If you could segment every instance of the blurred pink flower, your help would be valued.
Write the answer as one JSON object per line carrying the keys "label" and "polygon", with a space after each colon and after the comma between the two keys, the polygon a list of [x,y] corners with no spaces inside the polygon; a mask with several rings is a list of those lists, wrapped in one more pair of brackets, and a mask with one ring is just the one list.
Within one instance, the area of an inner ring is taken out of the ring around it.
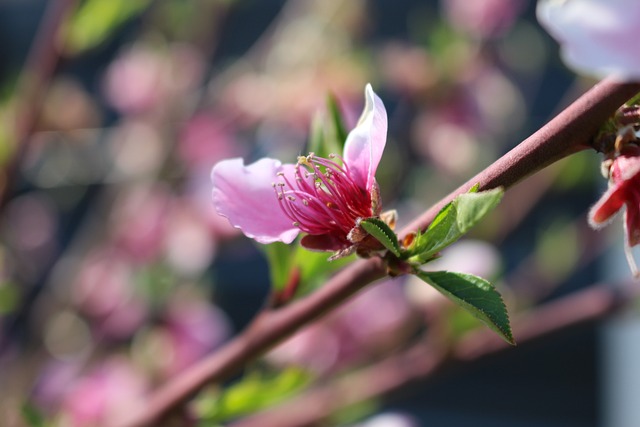
{"label": "blurred pink flower", "polygon": [[305,157],[299,157],[297,164],[283,164],[276,159],[264,158],[246,167],[241,158],[221,161],[212,169],[213,201],[219,214],[228,218],[234,226],[241,229],[245,235],[262,243],[283,242],[290,244],[301,231],[308,234],[302,241],[303,245],[311,249],[337,251],[353,248],[355,243],[351,233],[359,219],[378,215],[380,211],[379,193],[375,175],[386,142],[387,118],[382,102],[373,91],[369,84],[365,91],[366,106],[358,124],[348,135],[344,149],[342,166],[333,160],[319,157],[312,153]]}
{"label": "blurred pink flower", "polygon": [[164,238],[164,258],[177,273],[187,277],[197,277],[209,266],[216,253],[216,239],[209,231],[209,224],[192,203],[182,198],[176,198],[172,204]]}
{"label": "blurred pink flower", "polygon": [[640,45],[637,41],[637,24],[640,17],[640,3],[636,0],[542,0],[538,2],[537,11],[538,20],[560,44],[562,56],[566,64],[578,72],[601,77],[611,75],[623,80],[638,80],[640,76]]}
{"label": "blurred pink flower", "polygon": [[302,366],[319,374],[335,371],[366,359],[402,343],[407,336],[413,332],[413,312],[402,287],[397,280],[389,280],[366,290],[322,320],[302,330],[270,352],[268,358],[278,364],[292,364]]}
{"label": "blurred pink flower", "polygon": [[306,327],[282,343],[277,346],[266,355],[269,360],[277,365],[296,365],[318,374],[323,374],[329,372],[339,364],[340,343],[337,335],[327,321],[321,321],[312,324]]}
{"label": "blurred pink flower", "polygon": [[388,348],[402,341],[412,316],[410,305],[399,280],[388,280],[366,290],[337,310],[335,314],[335,320],[339,323],[342,336],[343,348],[347,346],[356,347],[355,352],[370,351],[374,352],[380,348]]}
{"label": "blurred pink flower", "polygon": [[208,168],[212,164],[224,159],[240,154],[237,146],[237,142],[230,124],[226,122],[223,118],[213,113],[206,113],[202,112],[197,114],[188,120],[180,132],[178,150],[184,162],[189,168],[200,167],[206,165]]}
{"label": "blurred pink flower", "polygon": [[131,366],[125,358],[112,358],[93,369],[87,374],[70,385],[62,398],[61,407],[63,418],[71,427],[88,427],[112,425],[125,417],[145,403],[143,399],[147,389],[147,380]]}
{"label": "blurred pink flower", "polygon": [[202,217],[204,222],[208,225],[211,236],[214,240],[222,240],[231,238],[239,234],[240,230],[232,226],[226,218],[219,215],[211,201],[211,185],[210,170],[204,170],[198,168],[191,170],[187,178],[185,199],[182,202],[191,204],[196,212]]}
{"label": "blurred pink flower", "polygon": [[174,299],[169,306],[165,319],[165,326],[168,336],[171,355],[167,359],[167,363],[164,367],[166,375],[172,376],[180,372],[223,343],[230,335],[230,325],[225,315],[216,307],[203,301],[195,300]]}
{"label": "blurred pink flower", "polygon": [[134,187],[122,192],[116,202],[110,218],[113,238],[118,248],[128,255],[134,262],[147,263],[156,259],[162,248],[162,244],[166,231],[166,222],[168,210],[172,199],[169,191],[161,185],[149,186],[145,184]]}
{"label": "blurred pink flower", "polygon": [[457,29],[471,34],[475,36],[485,38],[500,35],[509,29],[525,6],[526,2],[522,0],[442,0],[442,6],[446,16],[450,23]]}
{"label": "blurred pink flower", "polygon": [[83,313],[91,319],[94,328],[103,336],[119,339],[131,337],[145,320],[148,312],[148,308],[145,302],[135,294],[131,267],[121,259],[119,259],[115,250],[101,249],[91,253],[81,262],[77,277],[73,283],[73,298],[75,303]]}
{"label": "blurred pink flower", "polygon": [[157,108],[165,108],[181,98],[187,91],[198,84],[203,71],[203,61],[200,54],[192,47],[182,44],[174,44],[162,49],[157,49],[140,44],[130,48],[123,53],[109,66],[105,78],[104,88],[107,99],[117,110],[124,114],[137,114],[144,113]]}

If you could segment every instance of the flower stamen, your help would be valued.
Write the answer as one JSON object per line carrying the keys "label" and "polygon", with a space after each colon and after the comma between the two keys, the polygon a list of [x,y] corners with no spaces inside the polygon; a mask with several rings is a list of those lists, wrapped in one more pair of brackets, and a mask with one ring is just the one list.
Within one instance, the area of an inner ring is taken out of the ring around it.
{"label": "flower stamen", "polygon": [[358,218],[373,216],[371,195],[357,184],[349,174],[349,169],[345,163],[340,164],[332,159],[343,160],[338,156],[334,154],[329,155],[329,159],[316,156],[313,152],[306,156],[299,156],[295,165],[293,177],[288,176],[281,172],[276,175],[282,180],[274,185],[280,206],[283,212],[301,231],[317,235],[329,234],[343,242],[346,247],[349,243],[348,237],[349,233],[356,225]]}

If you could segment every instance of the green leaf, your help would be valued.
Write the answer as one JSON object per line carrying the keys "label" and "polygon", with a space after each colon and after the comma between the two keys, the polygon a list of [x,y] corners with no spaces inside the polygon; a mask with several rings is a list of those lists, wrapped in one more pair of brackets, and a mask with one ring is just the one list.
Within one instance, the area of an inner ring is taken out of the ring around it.
{"label": "green leaf", "polygon": [[306,295],[324,284],[329,276],[353,261],[356,255],[353,255],[337,259],[333,261],[328,261],[328,252],[321,252],[311,251],[299,245],[294,258],[293,264],[300,269],[300,288],[297,293],[298,296]]}
{"label": "green leaf", "polygon": [[144,10],[151,0],[86,0],[77,10],[66,27],[64,48],[68,53],[76,54],[99,45],[109,37],[122,24]]}
{"label": "green leaf", "polygon": [[515,345],[506,308],[501,296],[489,282],[479,277],[467,274],[444,271],[428,272],[418,270],[415,274],[421,279],[432,286],[457,305],[465,309],[502,337],[509,344]]}
{"label": "green leaf", "polygon": [[310,138],[308,146],[308,151],[314,153],[320,157],[328,158],[330,154],[338,154],[342,153],[347,134],[340,110],[336,98],[332,95],[328,95],[326,103],[326,113],[316,115],[311,123]]}
{"label": "green leaf", "polygon": [[313,119],[311,123],[309,146],[307,151],[312,152],[316,154],[320,157],[326,158],[331,152],[331,148],[329,150],[325,143],[325,139],[324,120],[320,114],[316,114]]}
{"label": "green leaf", "polygon": [[[410,261],[418,263],[425,263],[435,258],[437,253],[458,240],[499,204],[504,192],[501,187],[489,191],[460,194],[454,201],[446,205],[436,216],[426,231],[418,234],[409,250]],[[478,190],[475,185],[470,191]]]}
{"label": "green leaf", "polygon": [[499,204],[503,196],[504,192],[502,188],[497,188],[492,190],[476,193],[468,193],[458,196],[454,202],[457,206],[457,224],[462,234],[466,233]]}
{"label": "green leaf", "polygon": [[339,106],[337,100],[334,95],[330,94],[327,99],[327,107],[330,114],[331,124],[331,128],[333,136],[338,144],[341,152],[348,135],[346,129]]}
{"label": "green leaf", "polygon": [[22,406],[21,411],[22,417],[26,424],[31,427],[45,427],[48,425],[44,416],[39,410],[29,403],[27,403]]}
{"label": "green leaf", "polygon": [[390,227],[383,221],[381,219],[372,217],[360,220],[359,225],[368,233],[379,241],[384,247],[390,251],[397,257],[401,257],[401,250],[396,235]]}
{"label": "green leaf", "polygon": [[293,266],[292,261],[294,250],[292,246],[280,242],[277,242],[266,245],[259,245],[265,254],[268,262],[270,275],[271,285],[273,289],[282,290],[287,283]]}
{"label": "green leaf", "polygon": [[264,409],[288,398],[308,385],[311,379],[309,373],[298,368],[292,368],[279,372],[261,372],[257,371],[251,372],[217,396],[205,397],[206,402],[199,402],[200,416],[205,422],[201,425],[211,426],[237,417]]}

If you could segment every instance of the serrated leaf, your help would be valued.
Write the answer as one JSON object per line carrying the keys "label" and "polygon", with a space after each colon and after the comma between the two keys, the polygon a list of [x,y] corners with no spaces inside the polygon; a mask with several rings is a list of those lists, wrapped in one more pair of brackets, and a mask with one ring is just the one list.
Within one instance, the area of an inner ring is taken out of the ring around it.
{"label": "serrated leaf", "polygon": [[[467,193],[460,195],[452,202],[446,205],[436,216],[426,231],[417,235],[414,243],[410,249],[410,261],[418,263],[424,263],[434,258],[439,252],[459,239],[481,220],[485,216],[499,204],[504,191],[500,188],[491,190],[475,193]],[[475,185],[470,191],[477,190]]]}
{"label": "serrated leaf", "polygon": [[378,240],[384,247],[390,251],[397,257],[401,257],[401,249],[396,235],[386,223],[378,218],[368,218],[360,220],[359,225],[369,234]]}
{"label": "serrated leaf", "polygon": [[506,308],[501,296],[489,282],[479,277],[468,274],[443,271],[429,272],[419,271],[415,274],[421,279],[432,286],[454,303],[465,309],[502,337],[509,344],[515,345]]}

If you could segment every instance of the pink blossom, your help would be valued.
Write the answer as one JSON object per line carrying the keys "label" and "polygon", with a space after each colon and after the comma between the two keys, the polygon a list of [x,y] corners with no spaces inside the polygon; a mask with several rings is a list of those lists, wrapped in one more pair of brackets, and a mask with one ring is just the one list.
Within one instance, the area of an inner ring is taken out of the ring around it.
{"label": "pink blossom", "polygon": [[609,173],[610,181],[610,188],[589,212],[589,222],[595,228],[599,228],[606,224],[616,213],[626,206],[624,215],[627,257],[635,276],[639,274],[628,248],[640,244],[640,147],[632,143],[623,147],[617,152],[615,157],[610,163]]}
{"label": "pink blossom", "polygon": [[402,288],[396,280],[388,280],[364,291],[356,296],[346,304],[322,320],[302,330],[273,349],[268,355],[268,359],[279,365],[293,365],[302,366],[319,374],[323,374],[350,366],[363,361],[374,355],[383,353],[389,349],[397,347],[402,341],[415,332],[414,314]]}
{"label": "pink blossom", "polygon": [[148,387],[147,380],[124,358],[114,357],[93,368],[85,375],[72,381],[60,390],[62,394],[60,407],[65,424],[74,427],[82,427],[112,425],[126,417],[129,413],[142,405]]}
{"label": "pink blossom", "polygon": [[611,75],[623,80],[637,80],[640,76],[640,45],[637,41],[637,23],[640,16],[640,3],[636,0],[545,0],[538,3],[537,12],[538,20],[561,45],[563,60],[576,71],[600,77]]}
{"label": "pink blossom", "polygon": [[387,118],[383,103],[368,84],[365,91],[365,108],[357,126],[348,134],[342,158],[336,155],[324,158],[311,153],[307,156],[299,156],[297,164],[283,164],[276,159],[264,158],[246,166],[240,158],[225,160],[215,165],[212,172],[213,190],[213,201],[218,213],[228,218],[233,226],[242,230],[245,235],[261,243],[292,242],[301,231],[308,234],[301,242],[306,247],[319,250],[339,251],[351,249],[359,240],[354,236],[358,219],[375,216],[380,213],[379,193],[375,175],[386,142]]}
{"label": "pink blossom", "polygon": [[479,37],[489,37],[502,34],[509,29],[525,6],[525,2],[521,0],[476,0],[472,1],[464,0],[444,0],[442,4],[445,14],[453,26],[458,29]]}
{"label": "pink blossom", "polygon": [[179,299],[171,302],[164,319],[170,348],[164,367],[165,372],[168,376],[172,376],[180,372],[223,343],[229,337],[231,327],[224,313],[216,307],[200,300],[187,300]]}

